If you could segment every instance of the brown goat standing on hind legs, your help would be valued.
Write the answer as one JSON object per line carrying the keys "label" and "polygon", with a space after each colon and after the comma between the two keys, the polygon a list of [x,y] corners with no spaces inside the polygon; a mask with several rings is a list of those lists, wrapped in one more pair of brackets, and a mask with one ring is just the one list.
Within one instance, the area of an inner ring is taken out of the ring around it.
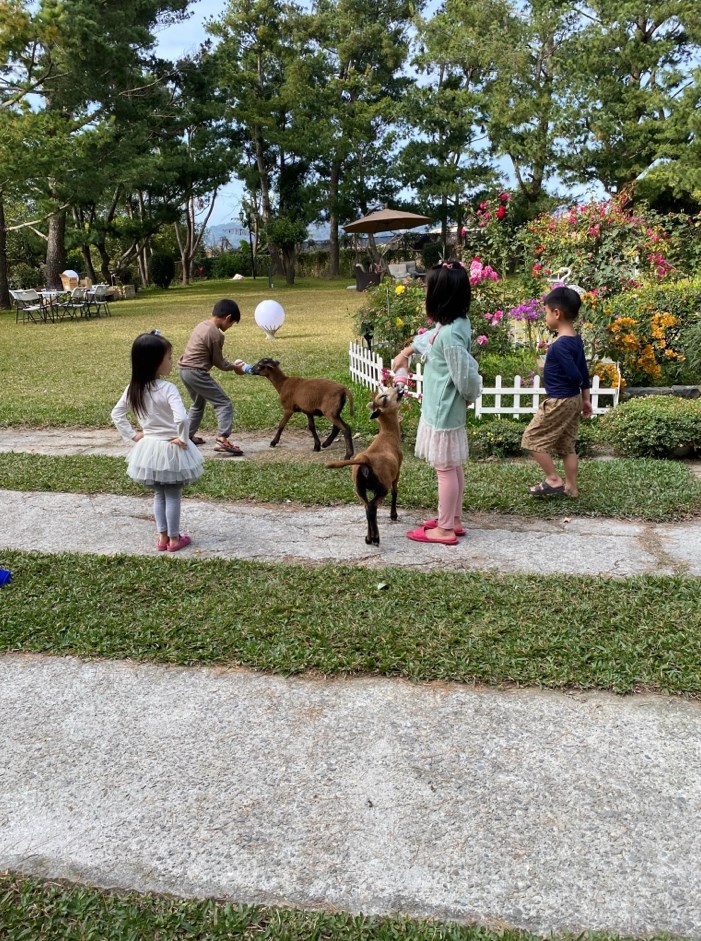
{"label": "brown goat standing on hind legs", "polygon": [[[351,466],[356,493],[365,506],[368,529],[365,541],[368,545],[380,545],[380,539],[377,521],[377,509],[391,489],[392,495],[390,517],[392,521],[397,521],[397,489],[403,457],[400,440],[399,410],[404,392],[402,387],[397,386],[390,388],[381,387],[368,407],[371,409],[371,417],[379,419],[380,431],[374,438],[368,448],[351,459],[326,464],[329,469]],[[367,497],[369,491],[375,495],[371,498]]]}
{"label": "brown goat standing on hind legs", "polygon": [[[341,430],[343,434],[346,446],[345,459],[351,458],[354,452],[351,429],[340,416],[348,398],[351,415],[355,414],[352,393],[342,384],[327,379],[291,377],[286,376],[279,367],[279,361],[269,358],[262,358],[252,368],[252,374],[264,376],[274,385],[279,395],[283,411],[283,415],[276,433],[269,446],[274,447],[278,444],[283,430],[294,412],[300,412],[307,415],[309,429],[314,437],[314,451],[329,447]],[[314,416],[327,418],[334,426],[322,445],[318,436],[314,420]]]}

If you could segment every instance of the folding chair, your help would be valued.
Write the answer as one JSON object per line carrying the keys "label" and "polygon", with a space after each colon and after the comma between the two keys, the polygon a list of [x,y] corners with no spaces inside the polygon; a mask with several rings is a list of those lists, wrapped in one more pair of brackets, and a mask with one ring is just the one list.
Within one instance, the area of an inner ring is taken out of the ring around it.
{"label": "folding chair", "polygon": [[76,287],[71,291],[69,296],[65,300],[57,302],[56,306],[56,310],[61,319],[73,319],[76,315],[87,318],[90,317],[90,303],[86,296],[87,289],[83,287]]}
{"label": "folding chair", "polygon": [[111,312],[108,305],[108,296],[109,286],[105,284],[98,284],[88,291],[88,303],[95,308],[95,316],[100,316],[100,310],[103,309],[106,316],[111,316]]}
{"label": "folding chair", "polygon": [[42,299],[36,291],[32,290],[9,291],[15,304],[16,314],[16,323],[18,323],[21,314],[23,323],[29,322],[36,323],[41,323],[53,318],[51,304],[47,307],[42,303]]}

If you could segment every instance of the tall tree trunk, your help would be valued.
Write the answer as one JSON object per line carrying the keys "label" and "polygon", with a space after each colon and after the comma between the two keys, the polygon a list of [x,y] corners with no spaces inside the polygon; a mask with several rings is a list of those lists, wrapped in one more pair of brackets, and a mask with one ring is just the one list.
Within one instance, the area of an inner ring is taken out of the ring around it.
{"label": "tall tree trunk", "polygon": [[282,253],[285,277],[287,285],[294,285],[295,281],[296,257],[296,246],[291,246],[283,249]]}
{"label": "tall tree trunk", "polygon": [[50,217],[49,222],[48,237],[46,257],[46,276],[47,287],[51,289],[62,289],[62,284],[60,276],[66,265],[65,237],[66,223],[66,211],[64,210]]}
{"label": "tall tree trunk", "polygon": [[143,286],[145,287],[150,284],[149,265],[150,246],[148,237],[138,250],[136,255],[140,278]]}
{"label": "tall tree trunk", "polygon": [[104,283],[111,284],[110,256],[106,249],[106,246],[104,242],[98,242],[95,246],[101,260],[100,269]]}
{"label": "tall tree trunk", "polygon": [[6,235],[4,205],[0,199],[0,308],[7,309],[11,307],[11,299],[9,293],[8,267],[7,258],[7,237]]}
{"label": "tall tree trunk", "polygon": [[[265,162],[263,141],[260,129],[256,128],[255,139],[256,161],[259,177],[261,196],[261,206],[265,225],[272,221],[272,204],[271,206],[268,172]],[[280,274],[283,270],[279,249],[275,246],[269,243],[268,246],[271,259],[271,269],[274,274]]]}
{"label": "tall tree trunk", "polygon": [[98,280],[96,274],[92,261],[90,249],[90,245],[83,245],[81,248],[81,253],[87,277],[95,284]]}
{"label": "tall tree trunk", "polygon": [[[91,211],[86,233],[85,216],[83,210],[73,207],[73,218],[77,229],[83,233],[83,239],[92,231],[95,213],[94,208]],[[97,280],[91,256],[90,247],[88,243],[84,242],[80,248],[81,255],[83,262],[86,277],[90,279],[94,284]]]}
{"label": "tall tree trunk", "polygon": [[338,196],[340,176],[340,164],[337,160],[332,163],[329,187],[330,214],[329,218],[330,228],[330,246],[329,275],[336,278],[340,273],[339,221],[338,210]]}

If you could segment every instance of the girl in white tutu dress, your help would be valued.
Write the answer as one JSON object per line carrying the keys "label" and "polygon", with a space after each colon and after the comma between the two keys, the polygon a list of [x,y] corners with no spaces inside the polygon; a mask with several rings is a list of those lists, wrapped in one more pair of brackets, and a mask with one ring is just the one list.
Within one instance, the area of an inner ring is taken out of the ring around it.
{"label": "girl in white tutu dress", "polygon": [[[131,381],[110,416],[125,441],[136,443],[127,461],[127,473],[134,480],[154,489],[154,511],[158,533],[157,550],[175,552],[191,544],[190,536],[179,531],[182,487],[198,480],[203,472],[203,459],[196,446],[190,441],[188,415],[176,386],[162,379],[172,371],[172,344],[156,331],[138,335],[131,350],[132,370]],[[142,431],[135,431],[126,416],[130,410],[141,424]]]}

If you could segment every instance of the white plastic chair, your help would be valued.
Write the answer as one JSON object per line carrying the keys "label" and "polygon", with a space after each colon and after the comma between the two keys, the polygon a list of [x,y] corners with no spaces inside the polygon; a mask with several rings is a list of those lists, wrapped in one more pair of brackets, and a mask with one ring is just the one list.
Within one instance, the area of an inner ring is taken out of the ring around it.
{"label": "white plastic chair", "polygon": [[70,318],[71,320],[75,316],[86,317],[90,317],[90,303],[86,296],[87,289],[83,287],[76,287],[71,291],[69,296],[65,300],[57,302],[56,309],[61,315],[61,319]]}
{"label": "white plastic chair", "polygon": [[53,318],[53,310],[52,305],[46,305],[42,303],[42,299],[35,290],[18,290],[9,292],[15,304],[16,314],[16,323],[18,323],[21,314],[23,323],[29,322],[36,323],[41,323]]}
{"label": "white plastic chair", "polygon": [[88,303],[93,307],[96,316],[101,316],[100,311],[102,309],[107,317],[112,315],[108,305],[108,296],[109,286],[105,284],[98,284],[88,291]]}

